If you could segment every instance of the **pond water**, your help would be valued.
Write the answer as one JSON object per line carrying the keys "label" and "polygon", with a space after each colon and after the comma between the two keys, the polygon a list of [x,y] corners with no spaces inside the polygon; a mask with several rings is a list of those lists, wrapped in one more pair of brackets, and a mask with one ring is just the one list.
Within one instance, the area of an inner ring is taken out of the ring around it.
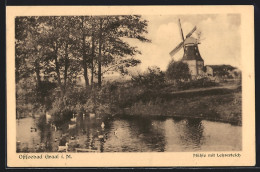
{"label": "pond water", "polygon": [[58,146],[64,145],[68,142],[68,152],[74,152],[82,150],[92,152],[90,151],[103,152],[169,152],[192,151],[237,151],[242,149],[242,130],[241,126],[235,126],[227,123],[207,121],[207,120],[178,119],[170,118],[155,119],[135,117],[117,117],[102,119],[103,118],[89,117],[84,118],[77,118],[76,122],[72,121],[65,123],[63,127],[57,129],[45,121],[41,121],[40,118],[29,118],[17,119],[16,126],[17,152],[58,152]]}

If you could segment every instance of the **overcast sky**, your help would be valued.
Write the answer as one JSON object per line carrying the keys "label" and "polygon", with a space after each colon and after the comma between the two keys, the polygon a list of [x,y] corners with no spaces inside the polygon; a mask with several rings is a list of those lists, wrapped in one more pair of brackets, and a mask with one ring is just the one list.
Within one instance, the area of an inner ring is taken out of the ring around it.
{"label": "overcast sky", "polygon": [[[132,46],[137,46],[140,51],[141,49],[142,55],[135,56],[143,62],[134,70],[144,71],[149,66],[159,66],[162,70],[166,69],[168,64],[171,59],[169,52],[181,42],[181,37],[178,22],[179,17],[181,20],[183,31],[185,36],[189,33],[196,24],[197,30],[192,36],[196,38],[198,32],[201,32],[201,44],[199,44],[199,50],[201,55],[204,60],[205,65],[222,64],[229,64],[240,68],[241,51],[240,48],[241,41],[240,34],[240,14],[230,14],[226,15],[182,15],[178,16],[174,15],[155,15],[143,16],[143,18],[149,21],[148,26],[148,32],[147,36],[153,43],[141,43],[135,40],[127,40]],[[183,57],[183,49],[174,56],[175,61]]]}

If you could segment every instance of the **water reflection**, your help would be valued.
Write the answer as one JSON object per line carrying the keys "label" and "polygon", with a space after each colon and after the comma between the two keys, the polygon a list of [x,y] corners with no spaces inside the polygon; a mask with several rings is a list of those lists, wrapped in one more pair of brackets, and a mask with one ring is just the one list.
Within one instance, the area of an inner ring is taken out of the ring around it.
{"label": "water reflection", "polygon": [[131,132],[134,138],[136,136],[140,141],[138,142],[143,142],[144,146],[142,147],[143,151],[152,151],[163,152],[165,149],[166,140],[165,139],[165,129],[160,126],[163,126],[164,121],[157,119],[159,120],[154,120],[142,118],[140,119],[136,119],[130,120],[131,130]]}
{"label": "water reflection", "polygon": [[[53,128],[51,123],[47,123],[43,118],[25,118],[17,120],[17,152],[57,152],[60,146],[65,146],[68,142],[68,151],[73,152],[157,152],[196,151],[212,151],[241,150],[241,126],[234,126],[226,123],[214,122],[203,120],[166,118],[158,119],[130,117],[104,119],[96,117],[85,117],[79,116],[76,121],[67,123],[58,129]],[[37,131],[31,132],[30,127],[37,127]],[[73,125],[75,122],[75,127],[69,128],[69,125]]]}
{"label": "water reflection", "polygon": [[182,131],[183,133],[180,138],[181,139],[183,144],[186,145],[187,148],[191,147],[191,148],[196,150],[199,149],[200,149],[200,147],[203,143],[203,127],[202,123],[200,119],[189,119],[185,121],[183,122],[185,122],[182,126]]}

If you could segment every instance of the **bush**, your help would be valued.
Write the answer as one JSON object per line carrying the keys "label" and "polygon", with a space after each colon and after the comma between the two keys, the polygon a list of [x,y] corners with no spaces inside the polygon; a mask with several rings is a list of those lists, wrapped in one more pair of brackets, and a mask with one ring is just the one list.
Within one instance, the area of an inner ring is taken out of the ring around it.
{"label": "bush", "polygon": [[[52,121],[57,127],[61,127],[62,125],[63,124],[67,122],[73,117],[73,113],[75,113],[74,109],[75,107],[73,106],[69,106],[64,104],[64,100],[62,98],[58,98],[53,102],[52,107],[48,112],[48,113],[52,115]],[[78,103],[76,102],[73,104],[75,105]]]}
{"label": "bush", "polygon": [[183,61],[180,61],[176,62],[172,60],[169,64],[166,71],[166,77],[170,80],[177,80],[175,81],[180,82],[182,80],[189,80],[191,77],[189,70],[189,68],[187,64],[182,62]]}
{"label": "bush", "polygon": [[137,76],[133,76],[132,79],[133,85],[136,86],[141,86],[147,88],[151,88],[149,89],[164,87],[165,85],[165,74],[159,69],[161,68],[154,66],[156,67],[149,67],[147,71],[143,74],[138,74]]}
{"label": "bush", "polygon": [[85,88],[72,88],[67,91],[66,98],[66,102],[68,106],[74,106],[78,104],[82,104],[82,105],[86,103],[91,96],[91,90],[84,87]]}
{"label": "bush", "polygon": [[73,111],[72,111],[68,109],[65,109],[61,111],[57,111],[57,112],[53,114],[53,123],[58,127],[60,127],[65,123],[69,121],[70,121],[70,120],[73,116]]}
{"label": "bush", "polygon": [[218,84],[213,81],[210,80],[206,78],[200,78],[202,79],[192,80],[188,82],[182,82],[178,84],[178,88],[181,89],[186,89],[199,88],[208,87],[217,86]]}

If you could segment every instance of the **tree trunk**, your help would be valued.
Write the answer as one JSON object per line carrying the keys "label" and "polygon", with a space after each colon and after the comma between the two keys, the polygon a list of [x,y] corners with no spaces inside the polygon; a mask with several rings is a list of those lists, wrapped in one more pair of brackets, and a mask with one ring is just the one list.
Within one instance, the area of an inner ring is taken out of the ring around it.
{"label": "tree trunk", "polygon": [[84,68],[84,73],[85,85],[86,89],[89,85],[88,74],[86,63],[83,68]]}
{"label": "tree trunk", "polygon": [[93,87],[94,73],[94,63],[95,49],[95,43],[94,34],[94,30],[92,33],[92,46],[91,57],[92,55],[91,64],[91,87]]}
{"label": "tree trunk", "polygon": [[83,64],[84,75],[86,89],[89,85],[88,75],[87,62],[87,58],[85,48],[86,48],[85,43],[85,36],[83,33],[83,39],[82,37],[83,41],[82,39],[83,43],[83,47],[82,51],[83,55],[83,63],[82,66]]}
{"label": "tree trunk", "polygon": [[63,85],[64,91],[64,95],[66,93],[67,79],[68,68],[69,64],[68,53],[68,44],[66,44],[65,51],[65,63],[64,78],[64,87]]}
{"label": "tree trunk", "polygon": [[40,70],[38,59],[36,60],[35,61],[35,68],[36,78],[37,82],[36,87],[39,88],[41,83]]}
{"label": "tree trunk", "polygon": [[83,64],[82,63],[84,72],[85,85],[86,89],[89,85],[88,73],[87,69],[88,71],[87,64],[87,59],[86,52],[85,37],[86,39],[84,32],[84,16],[82,16],[81,19],[81,23],[82,39],[82,45],[83,43],[82,48]]}
{"label": "tree trunk", "polygon": [[102,75],[101,70],[101,59],[102,53],[101,55],[102,45],[102,23],[103,23],[102,19],[100,19],[100,23],[99,34],[99,48],[98,63],[98,85],[100,88],[102,84],[101,75]]}
{"label": "tree trunk", "polygon": [[58,84],[60,88],[61,92],[61,97],[64,97],[64,92],[61,81],[60,75],[59,64],[57,54],[57,48],[55,51],[55,56],[54,54],[55,58],[54,56],[55,60],[55,69],[57,76],[58,80]]}

